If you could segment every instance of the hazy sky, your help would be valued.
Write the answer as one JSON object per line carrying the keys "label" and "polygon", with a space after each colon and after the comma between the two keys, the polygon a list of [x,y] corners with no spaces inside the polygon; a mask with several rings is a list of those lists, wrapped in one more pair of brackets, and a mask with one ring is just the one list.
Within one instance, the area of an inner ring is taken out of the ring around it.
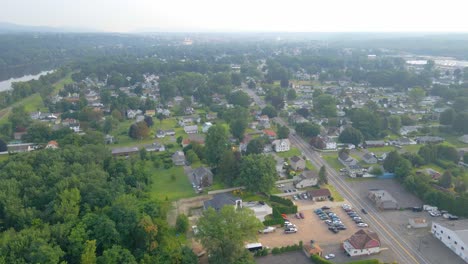
{"label": "hazy sky", "polygon": [[124,32],[146,29],[175,31],[280,31],[303,32],[319,31],[323,32],[332,31],[435,31],[468,32],[468,20],[466,14],[467,0],[307,0],[164,0],[4,0],[0,0],[0,21],[21,24],[43,26],[75,27]]}

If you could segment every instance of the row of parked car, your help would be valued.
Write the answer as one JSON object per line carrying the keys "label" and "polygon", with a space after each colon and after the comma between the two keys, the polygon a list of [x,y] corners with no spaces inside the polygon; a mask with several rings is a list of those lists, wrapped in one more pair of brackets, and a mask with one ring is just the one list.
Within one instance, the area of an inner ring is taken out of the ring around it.
{"label": "row of parked car", "polygon": [[301,194],[294,195],[293,198],[295,200],[308,200],[311,198],[306,194],[308,193],[299,193]]}
{"label": "row of parked car", "polygon": [[296,226],[297,225],[295,225],[290,222],[286,220],[284,223],[284,233],[287,234],[296,233],[298,230]]}
{"label": "row of parked car", "polygon": [[314,210],[314,213],[322,220],[328,225],[328,229],[334,233],[338,233],[341,230],[346,230],[346,227],[342,222],[339,216],[332,212],[329,207],[325,206],[321,208]]}
{"label": "row of parked car", "polygon": [[[358,227],[368,227],[368,224],[363,222],[362,219],[357,212],[353,210],[351,206],[346,204],[343,204],[342,206],[343,210],[347,213],[350,218],[356,223]],[[365,209],[361,209],[361,212],[365,214],[367,214],[367,212]]]}

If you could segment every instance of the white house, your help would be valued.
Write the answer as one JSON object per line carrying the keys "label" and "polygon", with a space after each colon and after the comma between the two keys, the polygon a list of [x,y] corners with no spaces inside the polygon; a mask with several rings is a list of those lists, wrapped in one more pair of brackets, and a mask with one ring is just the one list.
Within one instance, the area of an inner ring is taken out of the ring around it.
{"label": "white house", "polygon": [[361,229],[358,231],[348,239],[343,242],[343,247],[347,254],[352,257],[357,256],[376,254],[380,252],[380,248],[381,244],[378,236],[375,232],[365,229]]}
{"label": "white house", "polygon": [[432,222],[431,233],[444,244],[456,254],[463,260],[468,264],[468,223],[465,221],[453,221],[447,222]]}
{"label": "white house", "polygon": [[275,152],[285,152],[290,150],[290,143],[289,139],[280,139],[278,140],[274,140],[272,143],[272,144],[274,148]]}
{"label": "white house", "polygon": [[186,126],[184,127],[184,131],[188,134],[194,134],[198,133],[198,126],[196,125],[189,125],[191,126]]}
{"label": "white house", "polygon": [[203,133],[207,133],[210,127],[214,126],[213,125],[211,122],[208,122],[204,123],[202,127],[202,131]]}
{"label": "white house", "polygon": [[304,188],[308,187],[315,186],[318,184],[318,175],[314,171],[306,170],[307,171],[303,171],[300,176],[298,176],[296,180],[294,182],[296,188]]}

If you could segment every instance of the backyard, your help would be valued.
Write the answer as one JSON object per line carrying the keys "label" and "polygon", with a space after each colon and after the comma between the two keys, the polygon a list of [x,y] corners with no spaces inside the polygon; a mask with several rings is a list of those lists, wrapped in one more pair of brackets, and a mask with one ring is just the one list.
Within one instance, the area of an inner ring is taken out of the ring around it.
{"label": "backyard", "polygon": [[[162,169],[150,169],[152,182],[150,188],[151,196],[155,199],[172,201],[177,200],[183,198],[192,197],[196,195],[186,175],[182,166],[175,166],[168,169],[160,168]],[[148,167],[152,167],[150,164]]]}

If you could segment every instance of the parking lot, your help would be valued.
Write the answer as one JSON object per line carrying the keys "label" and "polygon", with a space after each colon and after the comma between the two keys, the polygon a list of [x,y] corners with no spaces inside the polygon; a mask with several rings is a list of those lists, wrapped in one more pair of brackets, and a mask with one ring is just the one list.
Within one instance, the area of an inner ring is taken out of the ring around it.
{"label": "parking lot", "polygon": [[288,215],[288,218],[292,224],[296,225],[298,230],[297,233],[287,234],[284,233],[282,228],[278,228],[275,233],[263,234],[259,234],[259,241],[265,246],[272,248],[295,244],[302,240],[305,243],[313,240],[320,245],[331,244],[338,244],[348,238],[358,230],[357,226],[347,214],[343,210],[339,205],[333,206],[330,211],[334,212],[341,220],[346,227],[346,230],[342,230],[335,234],[332,231],[328,230],[328,225],[315,214],[312,210],[322,207],[325,203],[312,203],[310,200],[311,206],[307,206],[307,210],[298,210],[304,214],[304,219],[296,219],[295,215]]}

